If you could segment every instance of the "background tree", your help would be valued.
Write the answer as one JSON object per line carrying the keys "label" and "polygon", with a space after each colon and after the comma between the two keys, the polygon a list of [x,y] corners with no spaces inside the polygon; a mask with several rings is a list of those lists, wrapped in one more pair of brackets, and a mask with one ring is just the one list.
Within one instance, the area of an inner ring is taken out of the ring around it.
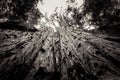
{"label": "background tree", "polygon": [[41,13],[39,11],[36,7],[39,0],[26,0],[28,1],[20,0],[1,0],[0,3],[0,13],[1,11],[0,15],[0,19],[8,18],[7,19],[8,21],[17,22],[26,22],[24,21],[29,22],[33,22],[31,24],[38,22],[36,21],[39,17],[40,18]]}
{"label": "background tree", "polygon": [[119,30],[120,29],[119,25],[120,27],[120,0],[85,0],[84,3],[84,7],[83,12],[85,16],[91,16],[91,19],[89,20],[92,24],[97,25],[99,26],[99,30],[103,30],[109,32],[114,32],[112,31],[117,32],[115,31],[120,32],[116,30]]}

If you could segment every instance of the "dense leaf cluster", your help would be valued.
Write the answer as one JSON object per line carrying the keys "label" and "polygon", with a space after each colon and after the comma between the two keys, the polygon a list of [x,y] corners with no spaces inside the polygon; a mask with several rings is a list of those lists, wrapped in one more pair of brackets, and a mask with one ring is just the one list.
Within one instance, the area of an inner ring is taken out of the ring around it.
{"label": "dense leaf cluster", "polygon": [[93,23],[91,24],[99,25],[101,30],[105,30],[115,28],[116,26],[117,30],[120,25],[120,0],[85,0],[84,5],[84,14],[87,15],[91,16],[91,20],[89,20]]}
{"label": "dense leaf cluster", "polygon": [[[38,9],[35,8],[39,0],[1,0],[0,3],[0,10],[1,14],[0,12],[0,18],[7,18],[8,20],[15,21],[15,20],[20,22],[21,21],[27,20],[31,17],[31,18],[36,19],[36,17],[37,17],[41,16],[39,15],[40,11],[39,13]],[[34,18],[32,17],[31,16],[34,16]]]}

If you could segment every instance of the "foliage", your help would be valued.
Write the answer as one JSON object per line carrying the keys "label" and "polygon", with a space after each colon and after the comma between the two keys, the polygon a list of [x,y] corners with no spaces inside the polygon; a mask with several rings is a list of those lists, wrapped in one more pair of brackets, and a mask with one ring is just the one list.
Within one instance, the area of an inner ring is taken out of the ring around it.
{"label": "foliage", "polygon": [[7,18],[9,20],[14,21],[18,21],[19,22],[27,20],[32,16],[34,16],[34,18],[32,17],[34,19],[38,19],[36,18],[41,16],[40,15],[39,13],[41,12],[37,11],[39,10],[35,8],[37,4],[37,2],[40,0],[1,0],[0,3],[0,10],[1,14],[0,12],[0,18]]}
{"label": "foliage", "polygon": [[[72,12],[72,16],[70,20],[67,16],[66,17],[68,18],[68,22],[71,23],[68,25],[72,26],[74,24],[77,25],[79,25],[79,28],[83,28],[85,24],[95,26],[96,30],[97,28],[99,32],[104,31],[108,33],[108,32],[111,33],[120,34],[119,32],[120,28],[119,25],[120,27],[120,0],[84,0],[84,1],[83,5],[77,8],[77,7],[72,6],[68,6],[66,13],[67,15]],[[70,3],[74,3],[75,1],[72,2],[71,0],[67,2]],[[73,24],[71,24],[72,22]]]}
{"label": "foliage", "polygon": [[84,8],[83,12],[84,10],[84,15],[87,15],[91,16],[90,22],[93,24],[100,26],[101,29],[106,30],[112,27],[113,29],[115,25],[120,25],[120,0],[85,0],[84,3]]}

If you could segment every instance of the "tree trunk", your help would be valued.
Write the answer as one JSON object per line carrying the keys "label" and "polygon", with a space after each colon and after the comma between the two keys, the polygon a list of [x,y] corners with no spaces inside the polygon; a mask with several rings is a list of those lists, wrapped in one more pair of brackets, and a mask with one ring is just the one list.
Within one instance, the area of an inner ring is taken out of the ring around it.
{"label": "tree trunk", "polygon": [[8,30],[0,29],[0,80],[119,80],[120,78],[120,43],[117,42],[112,40],[97,37],[91,34],[86,32],[82,32],[77,30],[73,30],[69,28],[65,30],[64,28],[60,28],[56,31],[58,32],[53,32],[51,29],[43,27],[40,31],[33,32],[29,31],[29,32],[24,31]]}

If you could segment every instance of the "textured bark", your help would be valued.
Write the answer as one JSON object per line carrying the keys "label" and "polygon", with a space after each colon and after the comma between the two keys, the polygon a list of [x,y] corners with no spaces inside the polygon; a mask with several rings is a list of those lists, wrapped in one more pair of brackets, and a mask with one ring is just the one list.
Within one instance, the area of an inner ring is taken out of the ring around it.
{"label": "textured bark", "polygon": [[120,44],[116,41],[114,41],[100,37],[97,36],[97,37],[92,34],[84,32],[77,30],[73,30],[69,28],[68,29],[60,28],[56,31],[58,32],[53,32],[51,29],[43,27],[40,31],[32,32],[31,31],[27,32],[26,31],[6,30],[0,29],[0,80],[119,80],[120,78]]}

